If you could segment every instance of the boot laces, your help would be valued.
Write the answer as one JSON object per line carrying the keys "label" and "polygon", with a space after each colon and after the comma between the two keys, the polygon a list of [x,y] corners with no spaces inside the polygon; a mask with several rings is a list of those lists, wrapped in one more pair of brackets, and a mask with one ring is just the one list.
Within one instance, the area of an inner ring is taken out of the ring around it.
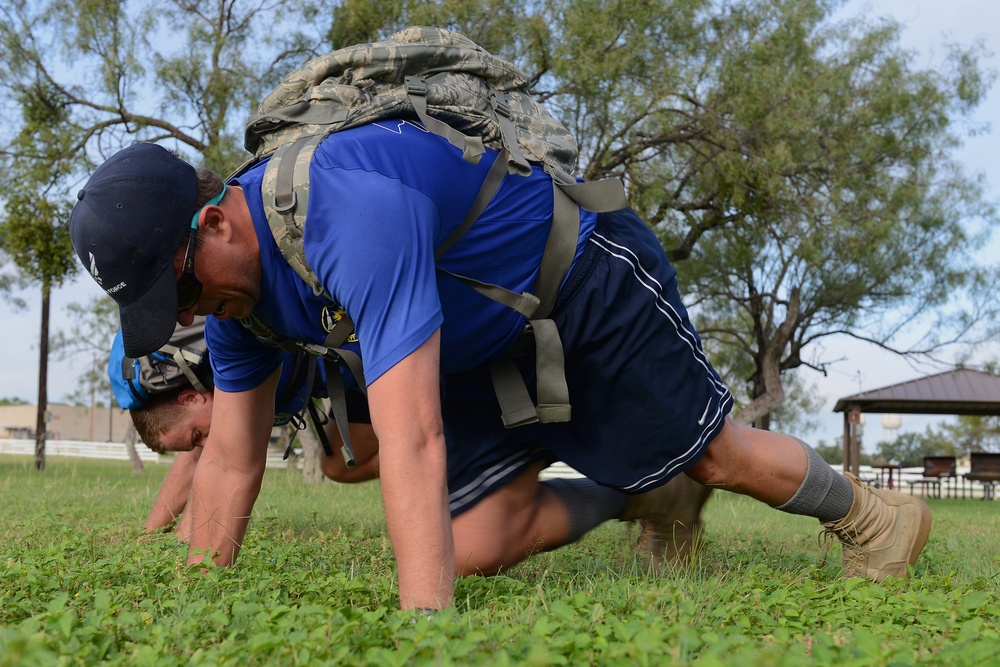
{"label": "boot laces", "polygon": [[823,555],[820,563],[820,567],[826,566],[828,560],[829,554],[833,547],[835,541],[839,541],[842,545],[847,557],[848,551],[860,551],[861,547],[856,538],[858,532],[849,530],[854,527],[854,521],[853,523],[838,527],[836,523],[824,524],[824,528],[817,536],[817,541],[820,547],[823,551]]}

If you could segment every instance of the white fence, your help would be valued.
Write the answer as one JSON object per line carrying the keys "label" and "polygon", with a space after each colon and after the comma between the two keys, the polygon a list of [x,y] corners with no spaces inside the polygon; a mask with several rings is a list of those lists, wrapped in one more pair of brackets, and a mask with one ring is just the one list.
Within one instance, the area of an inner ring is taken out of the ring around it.
{"label": "white fence", "polygon": [[[126,444],[119,442],[96,442],[65,440],[50,440],[46,440],[45,449],[46,456],[62,456],[119,460],[130,460]],[[0,454],[12,454],[33,456],[35,451],[35,441],[24,439],[11,440],[7,439],[0,439]],[[135,448],[141,460],[145,462],[156,462],[160,461],[160,456],[140,442]]]}
{"label": "white fence", "polygon": [[[46,456],[60,456],[119,460],[130,461],[126,445],[119,442],[97,442],[62,440],[46,440]],[[914,486],[919,486],[919,481],[922,477],[923,467],[895,469],[894,473],[893,486],[900,491],[914,493]],[[19,439],[0,439],[0,454],[34,456],[35,440]],[[540,479],[569,478],[583,477],[580,473],[563,462],[556,462],[541,472]],[[959,465],[957,480],[948,480],[947,485],[960,487],[964,498],[966,487],[970,497],[983,497],[983,485],[964,482],[963,474],[968,472],[968,466]],[[866,466],[860,466],[860,478],[881,485],[887,484],[888,478],[886,472]],[[267,460],[267,468],[287,468],[290,463],[301,469],[301,457],[295,457],[288,461],[282,460],[282,452],[271,452]],[[135,448],[142,461],[151,463],[170,462],[173,457],[161,457],[140,442]],[[831,465],[838,473],[841,469],[841,465]]]}

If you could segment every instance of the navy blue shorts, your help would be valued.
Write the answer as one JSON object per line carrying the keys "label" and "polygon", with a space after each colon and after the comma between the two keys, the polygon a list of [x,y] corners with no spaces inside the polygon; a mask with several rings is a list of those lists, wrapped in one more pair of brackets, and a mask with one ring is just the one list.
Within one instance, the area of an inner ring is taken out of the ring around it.
{"label": "navy blue shorts", "polygon": [[[563,343],[572,412],[572,421],[504,429],[487,366],[444,378],[442,406],[448,450],[449,497],[452,515],[458,515],[538,461],[563,461],[596,482],[634,494],[658,487],[696,462],[721,429],[734,400],[707,359],[678,294],[675,272],[654,234],[631,210],[600,215],[591,239],[564,286],[552,314]],[[520,364],[530,388],[533,384],[533,356],[527,355]]]}

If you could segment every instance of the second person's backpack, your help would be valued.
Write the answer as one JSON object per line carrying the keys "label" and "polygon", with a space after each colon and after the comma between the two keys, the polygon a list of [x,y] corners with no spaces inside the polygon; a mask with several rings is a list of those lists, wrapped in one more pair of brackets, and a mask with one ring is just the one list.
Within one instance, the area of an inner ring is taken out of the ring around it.
{"label": "second person's backpack", "polygon": [[199,315],[190,326],[176,328],[168,343],[155,352],[137,359],[125,356],[121,334],[115,336],[109,358],[109,376],[115,398],[121,408],[130,410],[145,407],[153,395],[188,387],[193,387],[201,393],[213,387],[212,376],[207,347],[204,337],[205,318]]}

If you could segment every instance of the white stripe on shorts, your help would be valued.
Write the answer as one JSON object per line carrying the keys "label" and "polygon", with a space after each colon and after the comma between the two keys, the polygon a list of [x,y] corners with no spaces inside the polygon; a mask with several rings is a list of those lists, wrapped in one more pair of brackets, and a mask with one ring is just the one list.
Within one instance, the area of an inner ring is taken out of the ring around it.
{"label": "white stripe on shorts", "polygon": [[640,479],[621,490],[633,492],[645,489],[667,477],[673,476],[701,450],[708,433],[712,432],[724,417],[724,407],[733,400],[727,387],[718,379],[702,349],[693,330],[684,325],[682,317],[676,310],[662,295],[663,285],[647,270],[641,265],[637,256],[632,250],[611,240],[596,231],[589,241],[612,257],[622,261],[630,266],[633,274],[641,286],[653,294],[655,307],[670,321],[678,335],[688,346],[697,363],[703,367],[715,387],[720,400],[716,409],[709,419],[706,412],[704,427],[696,441],[682,454],[669,462],[660,469]]}
{"label": "white stripe on shorts", "polygon": [[516,470],[523,468],[540,459],[541,450],[536,448],[530,451],[519,451],[484,471],[472,481],[456,491],[449,493],[449,510],[454,512],[474,502],[484,495],[494,490],[496,481]]}

